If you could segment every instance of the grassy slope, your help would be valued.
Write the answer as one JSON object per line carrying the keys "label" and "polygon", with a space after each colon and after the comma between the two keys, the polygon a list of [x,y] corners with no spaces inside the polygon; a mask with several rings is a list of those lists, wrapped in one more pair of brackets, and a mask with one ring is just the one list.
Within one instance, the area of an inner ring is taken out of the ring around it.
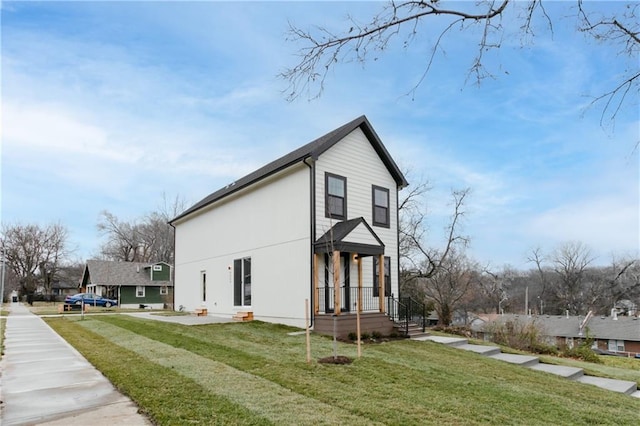
{"label": "grassy slope", "polygon": [[[82,321],[70,318],[47,319],[48,323],[81,352],[117,386],[130,396],[159,424],[223,424],[377,424],[634,424],[640,411],[640,400],[440,345],[424,342],[401,341],[366,346],[362,358],[347,366],[305,364],[304,336],[288,336],[286,327],[256,322],[191,327],[114,315],[92,317]],[[320,336],[313,336],[312,345],[314,358],[332,355],[332,341]],[[340,344],[339,354],[355,357],[355,346]]]}

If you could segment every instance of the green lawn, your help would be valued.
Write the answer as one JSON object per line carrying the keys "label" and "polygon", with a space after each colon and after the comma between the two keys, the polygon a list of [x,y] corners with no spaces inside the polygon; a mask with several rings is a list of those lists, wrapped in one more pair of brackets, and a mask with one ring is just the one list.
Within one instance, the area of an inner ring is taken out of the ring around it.
{"label": "green lawn", "polygon": [[[31,312],[37,315],[55,315],[59,314],[64,315],[81,315],[80,309],[76,310],[59,312],[58,307],[59,305],[63,305],[63,302],[34,302],[33,306],[26,305]],[[144,310],[136,308],[126,308],[112,307],[108,308],[104,307],[88,305],[86,309],[86,313],[112,313],[135,312],[160,313],[173,314],[173,311],[144,309]]]}
{"label": "green lawn", "polygon": [[[479,424],[518,424],[537,425],[560,424],[637,424],[640,400],[502,362],[430,342],[398,341],[364,346],[363,357],[348,365],[319,365],[315,360],[332,354],[333,341],[321,336],[312,336],[313,363],[306,364],[305,335],[287,336],[291,328],[258,322],[185,326],[118,315],[103,315],[81,320],[77,317],[47,318],[47,322],[95,365],[120,389],[129,396],[158,424],[384,424],[401,425],[424,424],[468,425]],[[338,354],[356,357],[356,345],[339,344]]]}

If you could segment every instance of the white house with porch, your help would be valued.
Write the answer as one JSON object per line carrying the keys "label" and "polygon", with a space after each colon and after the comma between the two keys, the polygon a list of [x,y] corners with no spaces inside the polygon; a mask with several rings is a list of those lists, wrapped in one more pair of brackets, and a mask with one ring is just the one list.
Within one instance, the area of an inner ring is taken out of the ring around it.
{"label": "white house with porch", "polygon": [[398,191],[409,184],[365,116],[361,116],[209,195],[172,220],[175,231],[175,307],[191,311],[206,309],[207,314],[227,317],[251,315],[255,319],[304,327],[305,321],[305,300],[309,300],[312,325],[319,332],[331,331],[335,317],[341,336],[355,330],[355,309],[361,309],[363,330],[386,332],[392,330],[388,312],[394,310],[392,295],[398,296],[399,261],[398,246]]}

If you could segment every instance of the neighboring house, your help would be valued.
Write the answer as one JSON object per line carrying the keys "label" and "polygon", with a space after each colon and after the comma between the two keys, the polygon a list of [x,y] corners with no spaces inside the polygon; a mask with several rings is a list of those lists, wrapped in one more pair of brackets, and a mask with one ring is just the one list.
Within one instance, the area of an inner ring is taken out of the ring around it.
{"label": "neighboring house", "polygon": [[78,284],[79,283],[65,280],[57,280],[52,283],[51,288],[53,296],[61,296],[72,295],[78,293]]}
{"label": "neighboring house", "polygon": [[251,316],[260,320],[300,326],[305,326],[305,300],[309,301],[311,323],[316,331],[331,333],[335,317],[339,336],[355,332],[356,302],[360,300],[363,330],[389,332],[392,326],[386,311],[393,309],[391,295],[398,296],[398,190],[407,185],[405,178],[366,118],[362,116],[272,162],[206,197],[170,222],[175,227],[176,249],[176,304],[190,311],[206,307],[209,314],[232,317]]}
{"label": "neighboring house", "polygon": [[51,293],[55,296],[63,296],[75,294],[79,292],[79,284],[83,270],[82,267],[65,267],[61,268],[57,271],[56,276],[51,285]]}
{"label": "neighboring house", "polygon": [[472,329],[481,337],[487,334],[489,324],[494,322],[505,323],[509,321],[524,324],[534,323],[545,337],[549,344],[572,347],[580,341],[588,337],[594,338],[593,347],[606,352],[616,353],[629,356],[635,356],[640,354],[640,318],[633,316],[620,316],[616,314],[612,316],[566,316],[536,315],[532,316],[508,314],[502,315],[493,314],[479,317],[472,322]]}
{"label": "neighboring house", "polygon": [[164,262],[148,263],[88,260],[85,267],[80,284],[82,290],[118,300],[119,306],[125,308],[137,308],[141,305],[159,309],[173,306],[173,286],[171,270],[171,265]]}

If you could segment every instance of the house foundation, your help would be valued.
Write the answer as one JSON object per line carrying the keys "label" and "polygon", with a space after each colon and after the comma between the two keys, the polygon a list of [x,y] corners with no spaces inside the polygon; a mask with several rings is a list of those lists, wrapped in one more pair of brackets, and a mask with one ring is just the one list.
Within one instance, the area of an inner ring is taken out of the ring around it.
{"label": "house foundation", "polygon": [[[334,323],[335,327],[336,337],[342,339],[347,339],[350,333],[356,334],[357,326],[357,315],[353,314],[331,315],[333,314],[318,314],[314,320],[314,331],[321,334],[333,336],[334,332]],[[360,327],[361,333],[367,333],[371,334],[376,332],[383,336],[389,336],[393,331],[393,323],[386,314],[377,312],[360,313]]]}

